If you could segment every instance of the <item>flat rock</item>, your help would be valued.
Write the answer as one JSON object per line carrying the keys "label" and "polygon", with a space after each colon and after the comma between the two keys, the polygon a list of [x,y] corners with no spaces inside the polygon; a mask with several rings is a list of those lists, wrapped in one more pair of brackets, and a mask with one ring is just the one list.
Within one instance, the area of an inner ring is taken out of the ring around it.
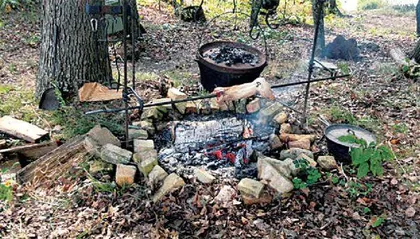
{"label": "flat rock", "polygon": [[282,123],[280,127],[280,134],[288,134],[292,133],[292,128],[290,124],[288,123]]}
{"label": "flat rock", "polygon": [[255,113],[259,111],[261,108],[261,102],[259,98],[257,98],[253,100],[247,104],[246,108],[247,112],[251,114],[251,113]]}
{"label": "flat rock", "polygon": [[334,156],[319,156],[317,160],[318,163],[320,167],[326,170],[330,170],[338,168],[337,163],[335,159]]}
{"label": "flat rock", "polygon": [[283,145],[283,144],[278,136],[274,134],[272,134],[269,139],[270,145],[271,150],[276,150],[284,146]]}
{"label": "flat rock", "polygon": [[312,152],[308,150],[304,149],[296,148],[291,148],[287,150],[282,150],[280,154],[280,160],[283,160],[289,158],[293,159],[297,159],[300,154],[306,154],[308,157],[313,158],[314,158],[314,156]]}
{"label": "flat rock", "polygon": [[298,159],[302,159],[306,160],[311,167],[315,167],[317,166],[317,162],[312,158],[303,153],[301,153],[298,157]]}
{"label": "flat rock", "polygon": [[276,102],[274,103],[273,103],[264,108],[261,109],[259,113],[261,117],[261,119],[265,122],[270,122],[274,117],[276,115],[282,110],[282,106],[280,103]]}
{"label": "flat rock", "polygon": [[281,112],[277,114],[276,114],[273,119],[274,122],[280,125],[286,122],[287,122],[288,116],[289,115],[285,112]]}
{"label": "flat rock", "polygon": [[201,103],[201,101],[188,101],[187,103],[186,101],[185,108],[185,112],[183,113],[188,114],[195,114],[199,112],[199,107]]}
{"label": "flat rock", "polygon": [[101,159],[106,162],[113,164],[126,164],[130,162],[132,157],[133,153],[127,150],[121,148],[112,144],[105,144],[101,149]]}
{"label": "flat rock", "polygon": [[151,121],[143,120],[144,121],[139,121],[131,123],[135,126],[139,126],[142,129],[146,130],[149,135],[154,135],[155,133],[155,128],[152,122]]}
{"label": "flat rock", "polygon": [[150,185],[156,185],[160,182],[164,180],[168,175],[168,174],[163,168],[158,165],[155,165],[152,170],[148,175],[148,181]]}
{"label": "flat rock", "polygon": [[179,90],[180,89],[174,88],[170,88],[167,93],[167,97],[171,99],[172,100],[179,100],[186,99],[188,96],[184,93]]}
{"label": "flat rock", "polygon": [[259,198],[262,191],[263,191],[264,185],[264,184],[258,181],[252,179],[246,178],[245,178],[241,180],[238,185],[238,189],[240,192],[242,194],[254,197],[255,198]]}
{"label": "flat rock", "polygon": [[261,166],[261,170],[258,171],[259,177],[262,181],[262,182],[267,184],[281,194],[291,192],[294,188],[294,186],[292,182],[287,178],[277,171],[277,169],[270,164],[266,163],[262,168]]}
{"label": "flat rock", "polygon": [[150,151],[145,151],[136,153],[134,154],[133,159],[138,165],[139,170],[146,176],[150,173],[155,166],[158,165],[158,159],[156,150],[148,150]]}
{"label": "flat rock", "polygon": [[152,201],[156,203],[157,202],[161,200],[164,196],[184,186],[185,184],[184,180],[176,174],[175,173],[171,173],[173,174],[168,175],[164,180],[162,187],[156,192],[152,198]]}
{"label": "flat rock", "polygon": [[131,165],[117,164],[115,180],[117,184],[117,185],[122,186],[126,185],[130,185],[134,183],[135,176],[137,169],[136,167]]}
{"label": "flat rock", "polygon": [[121,146],[121,143],[116,136],[114,136],[110,130],[104,127],[99,126],[101,125],[97,125],[91,129],[87,134],[87,136],[94,140],[97,143],[98,147],[101,147],[107,144],[112,144],[119,147]]}
{"label": "flat rock", "polygon": [[262,204],[266,204],[271,203],[272,199],[272,197],[269,193],[265,192],[264,192],[257,198],[255,198],[255,197],[243,194],[241,195],[242,197],[243,202],[245,205]]}
{"label": "flat rock", "polygon": [[233,200],[236,194],[236,192],[231,186],[225,185],[221,188],[221,189],[217,195],[214,199],[214,200],[218,205],[222,207],[227,208],[233,205]]}
{"label": "flat rock", "polygon": [[289,148],[298,148],[308,150],[310,150],[311,145],[311,141],[308,139],[301,139],[303,140],[293,141],[289,141],[288,144]]}
{"label": "flat rock", "polygon": [[180,113],[183,115],[186,113],[187,103],[188,102],[179,102],[181,103],[177,103],[176,102],[175,107],[178,111]]}
{"label": "flat rock", "polygon": [[146,130],[142,129],[129,129],[128,134],[129,132],[129,138],[132,139],[141,139],[146,140],[148,137],[148,132]]}
{"label": "flat rock", "polygon": [[214,182],[216,178],[208,172],[206,170],[199,168],[195,168],[194,170],[194,174],[198,181],[205,184],[210,184]]}
{"label": "flat rock", "polygon": [[134,139],[133,144],[134,148],[134,152],[141,152],[145,151],[154,150],[155,146],[153,140],[152,140]]}
{"label": "flat rock", "polygon": [[292,174],[289,161],[285,161],[279,160],[261,155],[258,158],[257,164],[258,174],[259,178],[261,175],[259,174],[264,171],[264,167],[268,164],[275,168],[279,173],[288,178],[292,178]]}

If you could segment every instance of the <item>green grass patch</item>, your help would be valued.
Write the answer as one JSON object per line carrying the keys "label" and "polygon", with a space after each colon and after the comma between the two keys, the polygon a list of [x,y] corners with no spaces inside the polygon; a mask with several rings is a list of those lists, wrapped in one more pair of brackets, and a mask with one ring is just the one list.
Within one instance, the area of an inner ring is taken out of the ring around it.
{"label": "green grass patch", "polygon": [[358,6],[359,10],[373,10],[377,9],[382,8],[388,5],[388,3],[384,0],[358,0]]}
{"label": "green grass patch", "polygon": [[77,135],[85,134],[93,127],[98,124],[109,129],[111,132],[117,136],[121,136],[124,135],[124,117],[118,113],[114,114],[104,114],[88,115],[84,115],[81,109],[77,109],[72,106],[65,106],[53,112],[49,119],[50,122],[55,125],[59,125],[63,127],[62,138],[67,139],[71,138]]}

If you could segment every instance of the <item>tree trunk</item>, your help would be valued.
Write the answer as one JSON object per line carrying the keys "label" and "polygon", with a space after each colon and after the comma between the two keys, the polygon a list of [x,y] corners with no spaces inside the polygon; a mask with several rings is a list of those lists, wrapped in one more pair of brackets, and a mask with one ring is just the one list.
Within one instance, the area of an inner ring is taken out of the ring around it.
{"label": "tree trunk", "polygon": [[[321,55],[325,47],[325,37],[324,20],[323,3],[319,3],[319,0],[312,0],[312,6],[313,18],[315,26],[315,28],[319,18],[319,27],[317,40],[316,49],[316,54],[317,56]],[[319,14],[319,8],[321,8],[321,14]]]}
{"label": "tree trunk", "polygon": [[44,0],[43,4],[42,29],[42,39],[40,57],[39,70],[36,83],[36,96],[40,97],[45,90],[52,87],[57,88],[66,97],[75,95],[79,87],[86,82],[106,82],[111,76],[111,71],[108,56],[108,45],[104,42],[97,42],[97,38],[104,38],[104,24],[98,24],[98,31],[94,32],[91,27],[91,16],[85,13],[84,8],[84,0]]}
{"label": "tree trunk", "polygon": [[329,0],[329,9],[330,13],[332,13],[340,17],[344,17],[344,13],[343,15],[342,13],[339,9],[337,5],[337,0]]}
{"label": "tree trunk", "polygon": [[416,7],[416,15],[417,31],[417,36],[420,37],[420,0],[419,0]]}
{"label": "tree trunk", "polygon": [[416,63],[420,64],[420,41],[418,41],[415,48],[412,52],[411,54],[411,58],[415,60],[416,62]]}

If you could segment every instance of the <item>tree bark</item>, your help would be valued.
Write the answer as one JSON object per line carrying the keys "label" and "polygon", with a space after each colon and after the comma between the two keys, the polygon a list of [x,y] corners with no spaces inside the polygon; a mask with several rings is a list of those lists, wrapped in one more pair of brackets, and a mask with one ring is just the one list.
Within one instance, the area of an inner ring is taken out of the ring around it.
{"label": "tree bark", "polygon": [[415,48],[412,52],[411,54],[411,58],[415,60],[416,63],[420,64],[420,41],[418,41]]}
{"label": "tree bark", "polygon": [[[314,22],[315,26],[319,18],[319,27],[317,40],[316,49],[316,54],[317,56],[321,55],[325,47],[325,37],[324,18],[323,3],[320,3],[320,0],[312,0],[312,10]],[[319,8],[323,8],[321,10],[321,14],[317,14],[319,13]]]}
{"label": "tree bark", "polygon": [[420,0],[419,0],[416,7],[416,15],[417,31],[417,36],[420,37]]}
{"label": "tree bark", "polygon": [[[39,67],[36,84],[36,96],[40,97],[45,90],[52,87],[57,88],[65,97],[70,96],[74,96],[77,92],[78,88],[86,82],[106,82],[111,76],[111,72],[108,55],[108,45],[104,42],[96,42],[97,38],[104,38],[104,24],[98,24],[98,31],[94,32],[91,27],[91,17],[84,10],[84,6],[85,0],[44,0],[43,4],[42,27],[42,38]],[[99,15],[95,17],[99,20]]]}

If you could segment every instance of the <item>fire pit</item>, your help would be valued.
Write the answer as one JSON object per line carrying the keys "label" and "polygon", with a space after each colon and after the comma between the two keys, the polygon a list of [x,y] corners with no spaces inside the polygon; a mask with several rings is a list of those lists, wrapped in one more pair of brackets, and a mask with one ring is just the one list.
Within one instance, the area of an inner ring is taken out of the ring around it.
{"label": "fire pit", "polygon": [[267,64],[266,57],[262,52],[257,49],[241,43],[225,41],[217,41],[202,45],[197,55],[197,61],[199,66],[201,78],[201,83],[207,91],[212,92],[215,87],[225,87],[250,82],[258,78]]}
{"label": "fire pit", "polygon": [[[240,115],[233,113],[221,112],[210,115],[193,115],[185,118],[181,121],[169,123],[166,133],[163,133],[166,137],[161,137],[159,157],[161,166],[169,172],[175,172],[181,174],[187,174],[192,172],[193,168],[197,166],[202,167],[208,170],[217,170],[226,176],[239,178],[246,177],[256,177],[256,153],[266,153],[270,151],[269,136],[275,132],[275,128],[267,124],[261,124],[259,118],[255,115]],[[258,131],[258,135],[253,133]]]}

